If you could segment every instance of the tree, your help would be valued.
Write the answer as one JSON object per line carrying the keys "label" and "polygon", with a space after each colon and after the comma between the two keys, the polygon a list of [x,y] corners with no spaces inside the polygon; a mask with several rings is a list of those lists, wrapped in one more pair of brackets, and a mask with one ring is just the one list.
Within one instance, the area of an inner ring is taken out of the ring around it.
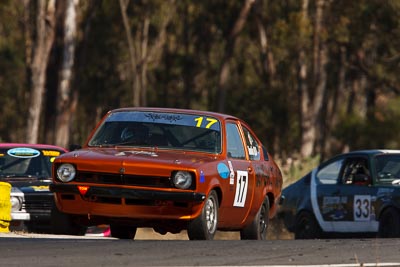
{"label": "tree", "polygon": [[[54,15],[55,0],[30,1],[23,0],[24,6],[12,1],[3,1],[0,5],[0,106],[2,117],[0,128],[1,140],[57,143],[65,146],[68,142],[83,143],[99,119],[110,109],[132,105],[178,107],[222,111],[243,118],[253,126],[269,150],[283,158],[300,153],[302,158],[321,153],[321,159],[343,151],[374,146],[395,147],[400,143],[393,133],[400,115],[396,106],[400,92],[400,79],[398,74],[400,38],[400,3],[396,1],[363,0],[353,1],[302,0],[272,1],[261,0],[203,1],[146,0],[136,1],[123,0],[117,1],[79,1],[76,25],[64,23],[72,17],[65,7],[74,1],[58,1]],[[67,32],[68,25],[72,25],[75,37]],[[24,116],[28,112],[28,124]]]}
{"label": "tree", "polygon": [[39,0],[34,2],[37,4],[37,12],[35,34],[36,37],[33,43],[32,60],[28,58],[29,65],[28,66],[31,70],[31,94],[26,132],[26,142],[31,143],[37,143],[39,136],[39,130],[43,101],[43,96],[45,92],[46,78],[46,69],[51,48],[54,40],[55,30],[55,0]]}
{"label": "tree", "polygon": [[175,5],[175,1],[171,0],[167,2],[163,1],[158,11],[162,14],[157,14],[161,21],[156,38],[150,44],[149,35],[149,30],[151,21],[151,17],[157,15],[153,13],[152,7],[144,7],[144,11],[139,18],[141,19],[136,26],[136,31],[135,38],[133,37],[131,23],[129,19],[127,11],[129,3],[129,0],[119,0],[120,7],[128,45],[131,79],[131,84],[133,95],[133,106],[147,106],[147,79],[149,64],[159,60],[160,56],[159,54],[163,45],[166,41],[166,30],[174,13]]}
{"label": "tree", "polygon": [[249,13],[256,0],[245,0],[239,15],[236,20],[229,34],[225,44],[225,48],[224,55],[222,59],[221,66],[218,83],[218,89],[216,97],[217,101],[217,106],[216,110],[220,112],[224,112],[227,92],[227,83],[229,79],[230,71],[230,62],[233,56],[236,42],[238,36],[243,29]]}
{"label": "tree", "polygon": [[28,97],[26,92],[27,84],[27,78],[28,74],[25,65],[25,56],[27,47],[24,36],[26,31],[30,31],[25,26],[30,26],[28,12],[25,12],[25,0],[21,6],[22,1],[3,1],[0,5],[0,95],[1,93],[0,102],[0,142],[17,142],[21,140],[25,140],[26,132],[26,115],[28,111]]}
{"label": "tree", "polygon": [[[310,76],[308,76],[307,71],[308,68],[306,64],[304,47],[300,49],[299,60],[299,80],[300,104],[301,138],[302,138],[300,151],[301,155],[307,157],[312,155],[316,152],[316,148],[319,144],[317,141],[321,132],[323,119],[322,121],[321,114],[326,87],[327,78],[326,73],[326,67],[328,59],[327,51],[327,47],[322,38],[321,32],[323,25],[323,14],[325,2],[324,0],[316,0],[316,5],[315,16],[313,31],[313,39],[312,66],[312,72]],[[308,0],[303,0],[302,13],[302,21],[308,21]],[[304,27],[305,25],[300,25]]]}
{"label": "tree", "polygon": [[66,4],[64,24],[63,54],[59,79],[59,83],[57,92],[57,96],[55,132],[55,144],[64,147],[68,147],[70,129],[71,124],[70,121],[76,107],[76,102],[71,99],[71,87],[73,75],[73,70],[75,54],[77,27],[76,9],[79,2],[79,0],[67,0]]}

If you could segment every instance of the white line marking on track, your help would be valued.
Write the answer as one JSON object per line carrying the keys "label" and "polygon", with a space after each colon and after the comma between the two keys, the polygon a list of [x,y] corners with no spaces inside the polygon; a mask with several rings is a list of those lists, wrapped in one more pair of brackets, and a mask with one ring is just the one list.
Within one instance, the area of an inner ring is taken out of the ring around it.
{"label": "white line marking on track", "polygon": [[[328,264],[308,265],[245,265],[239,266],[233,265],[236,267],[382,267],[380,266],[389,267],[398,267],[400,266],[400,262],[396,263],[364,263],[344,264]],[[206,266],[209,267],[227,267],[225,266]]]}

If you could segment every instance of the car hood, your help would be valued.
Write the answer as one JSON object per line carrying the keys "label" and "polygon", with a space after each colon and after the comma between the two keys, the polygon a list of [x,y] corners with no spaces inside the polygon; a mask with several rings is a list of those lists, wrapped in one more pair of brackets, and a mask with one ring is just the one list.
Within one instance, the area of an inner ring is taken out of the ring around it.
{"label": "car hood", "polygon": [[125,173],[141,173],[146,174],[150,171],[154,173],[159,169],[169,169],[169,170],[186,168],[196,168],[201,165],[207,164],[216,160],[218,156],[217,155],[202,153],[196,153],[184,151],[172,150],[142,149],[132,148],[88,148],[64,154],[58,157],[55,162],[57,163],[61,161],[76,164],[79,171],[91,171],[95,170],[99,172],[121,172],[122,167]]}
{"label": "car hood", "polygon": [[49,192],[49,185],[51,182],[51,180],[39,180],[36,178],[26,177],[28,178],[20,177],[15,177],[11,178],[3,179],[0,181],[9,183],[12,185],[13,191],[16,191],[16,188],[18,188],[18,191],[22,191],[24,193],[29,193],[42,192],[44,191]]}

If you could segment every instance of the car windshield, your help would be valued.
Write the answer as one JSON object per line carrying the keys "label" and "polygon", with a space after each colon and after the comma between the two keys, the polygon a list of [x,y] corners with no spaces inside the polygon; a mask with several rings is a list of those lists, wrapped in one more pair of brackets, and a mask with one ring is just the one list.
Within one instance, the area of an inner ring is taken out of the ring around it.
{"label": "car windshield", "polygon": [[387,154],[383,155],[380,155],[375,157],[376,166],[377,178],[378,182],[385,183],[394,183],[399,184],[400,180],[400,155],[398,154]]}
{"label": "car windshield", "polygon": [[15,147],[13,148],[0,148],[0,179],[6,180],[11,178],[16,179],[29,177],[43,179],[47,179],[51,177],[51,166],[53,161],[55,157],[64,152],[52,149],[51,150],[43,149],[36,149],[25,147]]}
{"label": "car windshield", "polygon": [[178,113],[150,112],[132,111],[125,111],[121,112],[112,113],[106,118],[88,143],[89,146],[99,147],[110,146],[156,147],[160,149],[175,149],[219,153],[221,152],[221,129],[220,122],[213,117]]}

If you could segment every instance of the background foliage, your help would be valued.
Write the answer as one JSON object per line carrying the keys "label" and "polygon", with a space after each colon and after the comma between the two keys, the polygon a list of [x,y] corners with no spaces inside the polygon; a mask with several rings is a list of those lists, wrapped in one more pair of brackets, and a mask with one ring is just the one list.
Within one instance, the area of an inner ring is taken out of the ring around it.
{"label": "background foliage", "polygon": [[[299,0],[271,1],[266,0],[198,1],[149,0],[129,1],[88,0],[78,3],[75,59],[70,97],[77,105],[69,114],[69,138],[64,142],[82,144],[99,119],[110,109],[133,106],[135,102],[133,82],[141,77],[140,105],[221,111],[241,118],[249,123],[272,153],[285,165],[288,159],[322,160],[334,154],[356,149],[399,147],[400,89],[399,83],[400,43],[400,1],[363,0],[357,1]],[[35,18],[38,14],[35,0],[22,6],[19,1],[0,1],[0,8],[0,142],[26,142],[27,118],[32,96],[29,41],[35,40]],[[40,118],[39,143],[55,143],[55,131],[59,101],[57,90],[62,59],[61,52],[64,46],[62,24],[58,23],[56,36],[48,63],[43,108]],[[129,51],[126,30],[121,13],[121,3],[125,3],[129,29],[133,41],[136,60],[135,68],[129,67],[132,56]],[[221,85],[221,71],[225,62],[229,67],[229,75],[225,85],[227,92],[224,107],[218,107]],[[246,2],[252,5],[242,30],[236,35],[231,35]],[[305,135],[308,126],[316,129],[312,140],[313,150],[309,153],[301,152],[307,141]],[[304,107],[312,108],[320,106],[309,122]],[[63,19],[65,7],[59,0],[57,6],[59,21]],[[303,66],[306,75],[302,79],[301,72]],[[309,97],[304,98],[304,89]]]}

